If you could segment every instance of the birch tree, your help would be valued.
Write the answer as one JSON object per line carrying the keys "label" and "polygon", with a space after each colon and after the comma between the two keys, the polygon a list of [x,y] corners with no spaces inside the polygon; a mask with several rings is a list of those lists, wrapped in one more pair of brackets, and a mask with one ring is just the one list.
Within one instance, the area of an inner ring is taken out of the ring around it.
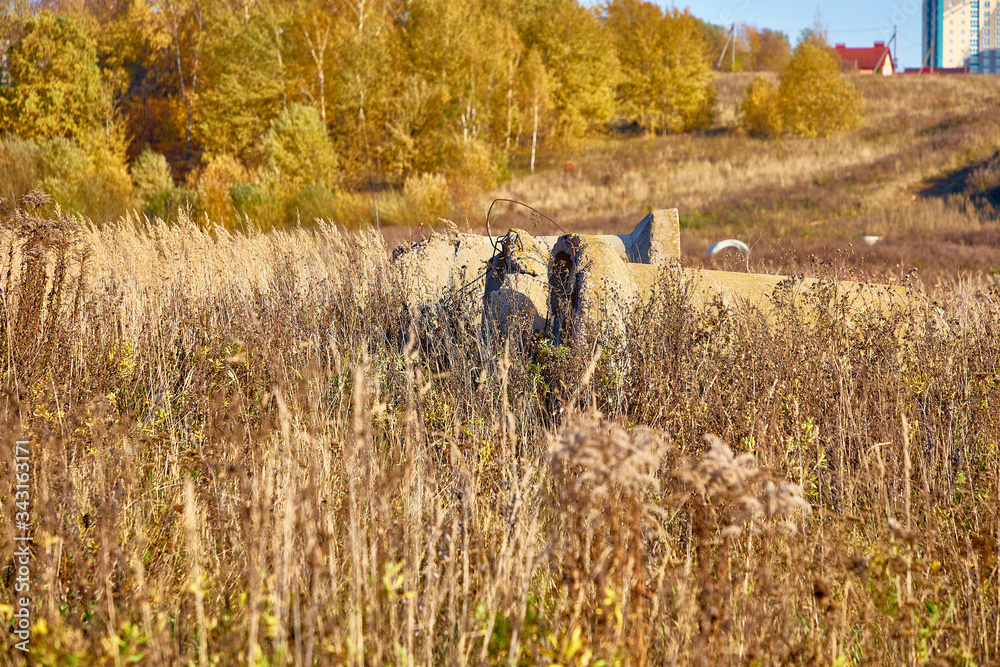
{"label": "birch tree", "polygon": [[652,132],[678,132],[693,129],[711,119],[714,98],[709,87],[713,74],[705,56],[705,43],[697,20],[687,12],[674,9],[665,12],[658,5],[642,0],[614,0],[607,6],[605,24],[618,54],[621,67],[621,76],[616,89],[620,113],[627,119]]}
{"label": "birch tree", "polygon": [[603,129],[611,119],[615,109],[615,84],[618,74],[618,62],[613,48],[595,10],[582,6],[574,0],[523,0],[518,7],[518,31],[526,48],[538,50],[549,79],[554,120],[553,140],[566,144]]}

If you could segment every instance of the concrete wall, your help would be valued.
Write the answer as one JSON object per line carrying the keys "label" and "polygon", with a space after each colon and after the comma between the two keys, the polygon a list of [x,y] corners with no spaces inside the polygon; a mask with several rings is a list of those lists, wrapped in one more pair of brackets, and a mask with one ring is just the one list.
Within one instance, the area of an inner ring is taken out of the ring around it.
{"label": "concrete wall", "polygon": [[668,286],[681,290],[695,308],[706,308],[718,304],[731,311],[745,308],[756,309],[776,331],[782,326],[782,317],[791,308],[808,321],[820,322],[825,313],[832,317],[846,318],[847,325],[901,314],[923,305],[918,297],[904,287],[811,279],[795,279],[784,276],[680,268],[679,263],[668,266],[641,265],[623,262],[587,236],[569,235],[560,238],[552,249],[550,271],[549,335],[556,344],[572,344],[575,339],[600,332],[624,333],[629,314],[635,309],[646,305]]}
{"label": "concrete wall", "polygon": [[[448,298],[468,294],[480,300],[479,309],[505,320],[515,311],[523,315],[525,307],[533,309],[530,319],[535,330],[542,330],[548,315],[548,270],[551,248],[561,237],[533,237],[523,230],[514,229],[499,238],[467,234],[435,235],[417,243],[398,248],[394,253],[394,263],[401,272],[410,306],[423,307],[449,303]],[[680,257],[679,217],[676,208],[651,212],[628,234],[589,237],[623,262],[662,264]]]}
{"label": "concrete wall", "polygon": [[622,334],[632,310],[650,302],[667,285],[684,290],[693,306],[706,308],[719,303],[726,309],[755,308],[777,329],[789,306],[818,321],[824,316],[822,309],[838,309],[837,317],[859,320],[896,313],[917,303],[916,297],[902,287],[813,280],[797,280],[782,276],[685,269],[680,268],[679,220],[676,208],[649,213],[630,234],[619,236],[594,236],[570,234],[559,237],[534,237],[523,230],[513,229],[500,238],[465,234],[439,235],[396,251],[393,261],[402,273],[410,304],[415,307],[453,307],[458,299],[473,306],[473,316],[487,327],[505,329],[514,325],[535,331],[546,330],[554,342],[568,344],[588,334],[603,330]]}

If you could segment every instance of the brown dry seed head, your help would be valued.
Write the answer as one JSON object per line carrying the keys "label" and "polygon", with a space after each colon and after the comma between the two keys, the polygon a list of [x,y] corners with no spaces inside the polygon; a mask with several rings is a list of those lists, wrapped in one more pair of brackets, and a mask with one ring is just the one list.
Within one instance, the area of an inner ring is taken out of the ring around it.
{"label": "brown dry seed head", "polygon": [[659,490],[659,484],[653,475],[660,464],[663,448],[662,441],[647,429],[638,429],[630,434],[618,425],[603,419],[600,413],[594,412],[571,421],[560,433],[550,439],[549,456],[554,472],[564,485],[564,491],[579,498],[584,506],[599,507],[602,499],[614,494],[638,498],[648,490]]}
{"label": "brown dry seed head", "polygon": [[736,457],[729,446],[717,436],[708,433],[704,438],[713,446],[694,470],[690,480],[698,491],[711,499],[718,496],[732,497],[740,494],[746,482],[757,472],[756,459],[748,453]]}

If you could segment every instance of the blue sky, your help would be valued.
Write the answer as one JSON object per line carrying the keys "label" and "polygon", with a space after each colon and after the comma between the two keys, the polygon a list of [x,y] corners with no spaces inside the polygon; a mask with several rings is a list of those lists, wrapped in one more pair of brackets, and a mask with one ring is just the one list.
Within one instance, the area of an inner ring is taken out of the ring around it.
{"label": "blue sky", "polygon": [[899,35],[897,49],[899,64],[904,67],[918,67],[921,60],[921,0],[828,0],[817,2],[789,0],[690,0],[686,1],[655,0],[664,7],[688,8],[696,16],[714,24],[748,23],[763,28],[778,30],[787,34],[794,48],[802,29],[813,26],[818,11],[824,24],[827,28],[831,44],[844,42],[849,46],[870,46],[876,41],[887,41],[891,37],[893,24],[899,24]]}

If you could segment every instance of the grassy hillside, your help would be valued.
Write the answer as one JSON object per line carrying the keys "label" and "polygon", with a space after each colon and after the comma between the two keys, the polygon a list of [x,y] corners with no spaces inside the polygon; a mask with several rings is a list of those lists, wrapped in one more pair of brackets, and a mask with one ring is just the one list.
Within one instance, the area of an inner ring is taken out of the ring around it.
{"label": "grassy hillside", "polygon": [[[535,205],[573,232],[618,233],[629,230],[648,209],[677,206],[682,214],[682,243],[687,263],[700,266],[704,250],[713,242],[734,236],[752,244],[754,269],[811,271],[814,262],[831,262],[882,279],[899,278],[914,267],[925,280],[1000,270],[1000,226],[994,206],[1000,199],[1000,77],[945,76],[851,77],[866,101],[862,127],[831,139],[757,140],[736,129],[736,107],[752,74],[722,75],[717,81],[719,115],[716,129],[700,134],[610,138],[573,151],[542,153],[536,175],[527,175],[527,157],[521,154],[513,165],[515,177],[494,193]],[[518,211],[498,222],[498,227],[533,224]],[[857,241],[862,234],[882,237],[871,249]]]}

